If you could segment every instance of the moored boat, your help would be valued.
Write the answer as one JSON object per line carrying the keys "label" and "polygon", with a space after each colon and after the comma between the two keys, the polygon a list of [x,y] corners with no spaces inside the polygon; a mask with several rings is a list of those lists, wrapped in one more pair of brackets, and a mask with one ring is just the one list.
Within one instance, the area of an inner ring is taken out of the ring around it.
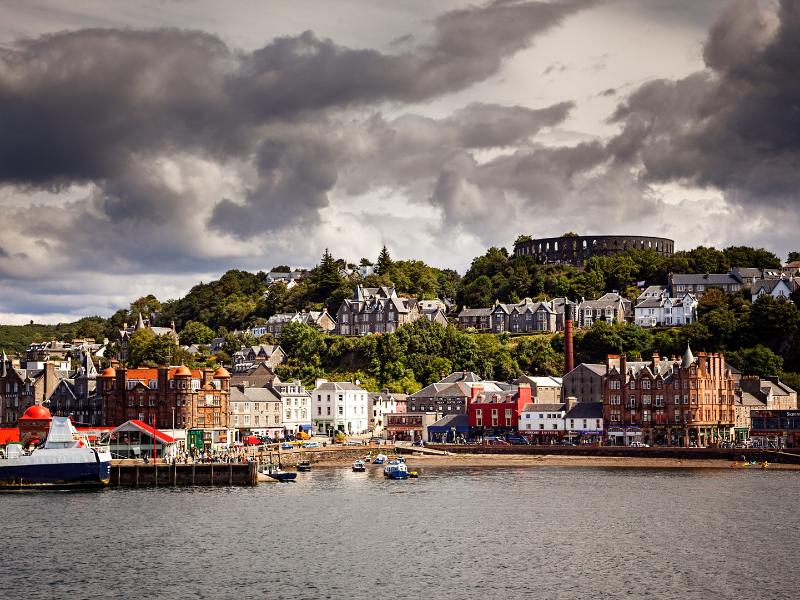
{"label": "moored boat", "polygon": [[353,463],[352,467],[352,471],[355,472],[363,472],[366,470],[365,463],[363,460],[357,460]]}
{"label": "moored boat", "polygon": [[310,461],[305,460],[307,461],[299,461],[296,466],[296,470],[299,472],[307,472],[311,471],[311,465]]}
{"label": "moored boat", "polygon": [[386,465],[384,469],[384,476],[393,480],[401,480],[409,478],[409,473],[405,463],[394,461],[392,461]]}
{"label": "moored boat", "polygon": [[373,461],[373,464],[383,464],[387,461],[387,456],[384,454],[378,454]]}
{"label": "moored boat", "polygon": [[111,453],[91,447],[88,440],[78,434],[68,417],[53,417],[45,443],[28,453],[19,444],[10,444],[7,448],[4,458],[0,459],[0,488],[98,487],[108,485],[110,477]]}
{"label": "moored boat", "polygon": [[297,476],[297,472],[288,472],[284,471],[277,465],[268,464],[263,467],[261,472],[265,475],[280,482],[287,482],[295,480]]}

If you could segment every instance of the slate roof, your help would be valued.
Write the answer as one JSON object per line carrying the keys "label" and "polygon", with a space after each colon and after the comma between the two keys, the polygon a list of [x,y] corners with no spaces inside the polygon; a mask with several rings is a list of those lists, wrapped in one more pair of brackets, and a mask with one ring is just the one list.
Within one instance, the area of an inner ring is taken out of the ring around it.
{"label": "slate roof", "polygon": [[349,382],[326,382],[321,384],[315,388],[315,391],[323,390],[328,391],[367,391],[359,385]]}
{"label": "slate roof", "polygon": [[545,404],[529,403],[524,405],[522,412],[558,412],[564,410],[567,405],[563,403],[557,404]]}
{"label": "slate roof", "polygon": [[723,274],[673,274],[671,277],[672,284],[685,285],[731,285],[740,283],[738,279],[730,273]]}
{"label": "slate roof", "polygon": [[603,402],[578,402],[566,413],[565,417],[572,419],[599,419],[603,418]]}

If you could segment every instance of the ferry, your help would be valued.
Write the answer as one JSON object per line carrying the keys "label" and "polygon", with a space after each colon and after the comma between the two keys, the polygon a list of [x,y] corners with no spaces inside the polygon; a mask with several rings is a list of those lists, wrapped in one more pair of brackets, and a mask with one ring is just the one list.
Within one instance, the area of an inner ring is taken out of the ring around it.
{"label": "ferry", "polygon": [[392,461],[386,465],[384,469],[384,476],[393,480],[403,480],[409,478],[409,473],[405,463],[394,461]]}
{"label": "ferry", "polygon": [[91,447],[86,436],[80,436],[68,417],[53,417],[45,443],[27,453],[20,444],[8,444],[4,457],[0,461],[0,488],[46,488],[69,487],[101,487],[109,484],[110,478],[111,454],[107,451]]}

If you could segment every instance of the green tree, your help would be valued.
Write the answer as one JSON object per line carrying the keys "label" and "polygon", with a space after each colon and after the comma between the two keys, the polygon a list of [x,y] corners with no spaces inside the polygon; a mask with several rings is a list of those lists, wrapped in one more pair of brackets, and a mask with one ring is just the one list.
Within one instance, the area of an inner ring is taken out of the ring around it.
{"label": "green tree", "polygon": [[698,318],[702,318],[706,314],[712,311],[722,309],[726,309],[728,305],[728,299],[726,294],[721,288],[709,288],[703,295],[698,302],[697,312]]}
{"label": "green tree", "polygon": [[[142,316],[146,318],[153,313],[158,313],[161,309],[161,304],[155,296],[151,294],[140,298],[131,303],[130,308],[130,313],[134,318],[138,318],[138,314],[142,314]],[[155,323],[151,323],[151,325],[155,325]]]}
{"label": "green tree", "polygon": [[388,251],[386,245],[384,245],[379,255],[375,266],[375,270],[376,274],[381,275],[388,275],[391,269],[393,263]]}
{"label": "green tree", "polygon": [[188,346],[195,344],[208,344],[214,338],[214,332],[210,328],[203,324],[195,321],[189,321],[184,327],[179,335],[181,344]]}
{"label": "green tree", "polygon": [[762,377],[778,375],[783,370],[783,359],[768,348],[760,344],[751,348],[747,348],[726,354],[726,360],[741,371],[745,375],[756,375]]}
{"label": "green tree", "polygon": [[556,376],[562,374],[564,358],[562,354],[557,352],[552,346],[549,339],[543,335],[532,338],[527,338],[519,342],[513,350],[512,355],[523,372],[532,375],[549,375]]}
{"label": "green tree", "polygon": [[133,366],[155,366],[171,364],[178,355],[178,346],[170,335],[157,336],[148,328],[138,330],[131,336],[128,346],[128,357],[127,364]]}
{"label": "green tree", "polygon": [[773,298],[767,294],[763,294],[753,303],[750,313],[750,335],[754,344],[762,344],[778,353],[786,352],[800,326],[800,309],[792,302],[783,298]]}
{"label": "green tree", "polygon": [[722,250],[732,267],[753,267],[761,269],[772,268],[779,268],[782,266],[779,258],[773,253],[763,248],[754,248],[746,246],[732,246]]}
{"label": "green tree", "polygon": [[790,252],[789,253],[787,259],[787,263],[791,263],[793,262],[800,261],[800,252],[794,251]]}

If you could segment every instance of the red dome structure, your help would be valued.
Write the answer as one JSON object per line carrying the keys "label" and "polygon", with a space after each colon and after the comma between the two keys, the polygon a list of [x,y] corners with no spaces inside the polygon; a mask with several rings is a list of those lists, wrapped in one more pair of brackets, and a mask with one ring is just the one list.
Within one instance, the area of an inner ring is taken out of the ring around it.
{"label": "red dome structure", "polygon": [[231,376],[230,374],[224,367],[220,366],[220,367],[216,369],[213,375],[214,380],[215,379],[222,378],[230,378]]}
{"label": "red dome structure", "polygon": [[39,405],[33,405],[28,408],[23,415],[19,420],[51,420],[52,416],[50,412],[46,407]]}
{"label": "red dome structure", "polygon": [[179,376],[177,377],[185,376],[192,377],[192,372],[184,365],[179,366],[174,373],[174,376]]}
{"label": "red dome structure", "polygon": [[117,377],[116,376],[116,372],[114,368],[113,367],[109,367],[102,371],[101,376],[101,377],[106,378],[106,377],[111,378]]}

